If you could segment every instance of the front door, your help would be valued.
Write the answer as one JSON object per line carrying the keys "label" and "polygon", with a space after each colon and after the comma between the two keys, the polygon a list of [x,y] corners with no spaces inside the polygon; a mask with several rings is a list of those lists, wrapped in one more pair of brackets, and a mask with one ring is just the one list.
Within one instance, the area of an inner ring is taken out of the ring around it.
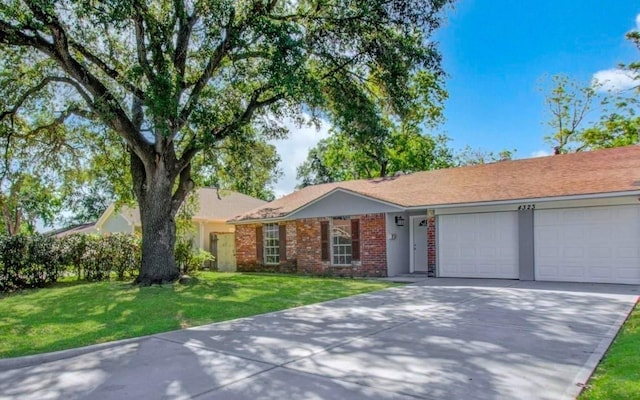
{"label": "front door", "polygon": [[420,216],[411,216],[412,239],[411,250],[412,254],[411,261],[412,263],[411,268],[411,272],[427,272],[427,218]]}

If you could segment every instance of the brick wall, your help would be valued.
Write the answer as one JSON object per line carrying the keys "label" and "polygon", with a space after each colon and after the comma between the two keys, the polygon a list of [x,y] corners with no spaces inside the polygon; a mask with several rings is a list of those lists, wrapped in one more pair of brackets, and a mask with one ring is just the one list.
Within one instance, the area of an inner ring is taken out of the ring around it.
{"label": "brick wall", "polygon": [[296,225],[296,221],[287,221],[286,224],[286,234],[287,260],[297,260],[297,238]]}
{"label": "brick wall", "polygon": [[297,272],[296,246],[297,240],[295,232],[295,222],[291,221],[286,223],[286,249],[287,259],[282,261],[279,265],[266,265],[257,262],[257,245],[263,246],[256,243],[256,228],[259,224],[239,225],[236,226],[236,250],[237,270],[240,272],[272,272],[295,273]]}
{"label": "brick wall", "polygon": [[387,276],[386,237],[386,220],[384,214],[368,214],[360,217],[360,224],[361,258],[360,265],[356,265],[356,276],[373,276],[378,277]]}
{"label": "brick wall", "polygon": [[360,220],[360,239],[361,253],[360,261],[354,261],[352,267],[332,267],[330,262],[321,260],[320,222],[330,220],[330,218],[317,218],[296,220],[298,252],[298,272],[317,275],[354,276],[374,276],[378,277],[387,275],[386,240],[386,222],[384,214],[369,214],[371,215],[353,216]]}
{"label": "brick wall", "polygon": [[287,244],[287,261],[278,266],[266,266],[256,263],[255,225],[237,225],[236,230],[236,247],[238,271],[270,271],[300,273],[316,275],[347,276],[373,276],[378,277],[387,275],[386,240],[386,220],[384,214],[370,214],[357,217],[360,221],[360,241],[361,257],[360,261],[354,261],[351,267],[337,267],[331,266],[330,261],[321,261],[321,241],[320,222],[330,220],[330,218],[310,218],[286,222]]}
{"label": "brick wall", "polygon": [[427,275],[430,277],[436,277],[436,220],[435,216],[427,217]]}
{"label": "brick wall", "polygon": [[250,225],[237,225],[235,232],[236,254],[236,259],[238,271],[240,271],[244,268],[251,265],[256,265],[256,225],[252,224]]}
{"label": "brick wall", "polygon": [[307,274],[323,274],[329,266],[329,262],[321,260],[321,226],[320,221],[327,220],[326,218],[314,218],[312,219],[304,219],[296,220],[297,256],[299,266],[298,271]]}

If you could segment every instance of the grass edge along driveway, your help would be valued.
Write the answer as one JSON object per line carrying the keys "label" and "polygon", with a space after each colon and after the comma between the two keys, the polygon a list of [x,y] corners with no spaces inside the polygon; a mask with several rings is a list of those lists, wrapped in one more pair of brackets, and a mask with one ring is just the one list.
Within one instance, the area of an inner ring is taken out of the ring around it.
{"label": "grass edge along driveway", "polygon": [[123,282],[62,282],[48,288],[28,290],[13,294],[0,296],[0,358],[14,357],[67,349],[163,332],[275,311],[383,289],[395,285],[387,282],[352,279],[335,279],[288,275],[201,272],[191,283],[144,287],[133,286]]}
{"label": "grass edge along driveway", "polygon": [[578,399],[583,400],[640,399],[640,303],[637,303],[633,310],[598,366]]}

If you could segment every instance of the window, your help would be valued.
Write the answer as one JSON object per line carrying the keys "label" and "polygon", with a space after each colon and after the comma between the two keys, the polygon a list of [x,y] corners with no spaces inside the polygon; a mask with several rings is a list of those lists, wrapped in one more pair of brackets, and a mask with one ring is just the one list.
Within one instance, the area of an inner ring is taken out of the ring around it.
{"label": "window", "polygon": [[279,264],[280,260],[280,249],[279,228],[279,224],[264,224],[264,260],[265,264]]}
{"label": "window", "polygon": [[350,219],[334,218],[331,231],[332,251],[332,265],[351,265],[352,261],[352,225]]}

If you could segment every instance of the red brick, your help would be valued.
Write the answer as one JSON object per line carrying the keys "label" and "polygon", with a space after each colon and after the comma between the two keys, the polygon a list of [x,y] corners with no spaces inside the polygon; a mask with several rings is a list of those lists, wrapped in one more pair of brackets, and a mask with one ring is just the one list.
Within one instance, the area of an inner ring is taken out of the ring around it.
{"label": "red brick", "polygon": [[[309,218],[286,222],[287,242],[287,262],[295,261],[297,268],[297,272],[318,275],[365,276],[387,276],[386,241],[386,220],[384,214],[369,214],[351,217],[360,219],[360,234],[361,256],[359,261],[354,261],[352,266],[342,267],[331,266],[330,261],[321,261],[320,221],[330,220],[330,218]],[[238,225],[236,231],[236,248],[238,264],[238,271],[255,270],[257,265],[256,258],[255,229],[256,225]],[[280,268],[280,272],[294,272]]]}

